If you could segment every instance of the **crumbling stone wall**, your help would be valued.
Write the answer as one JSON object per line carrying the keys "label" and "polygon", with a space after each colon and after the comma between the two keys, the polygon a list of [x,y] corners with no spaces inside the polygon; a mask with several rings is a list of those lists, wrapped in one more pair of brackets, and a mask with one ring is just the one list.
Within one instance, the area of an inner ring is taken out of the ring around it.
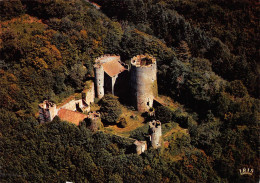
{"label": "crumbling stone wall", "polygon": [[134,103],[133,103],[137,110],[141,112],[145,112],[149,110],[153,105],[153,101],[158,92],[157,87],[157,66],[155,58],[151,56],[145,55],[139,55],[137,56],[132,58],[131,61],[131,80],[130,78],[131,86],[131,90],[132,96]]}
{"label": "crumbling stone wall", "polygon": [[89,84],[89,88],[88,88],[84,90],[83,89],[82,95],[82,99],[86,104],[90,106],[90,104],[94,103],[95,93],[94,86],[94,82],[92,82]]}
{"label": "crumbling stone wall", "polygon": [[83,91],[82,94],[82,98],[78,100],[73,99],[61,106],[60,106],[57,108],[56,104],[53,103],[46,100],[42,102],[44,103],[39,104],[39,119],[40,123],[42,123],[52,121],[55,116],[59,114],[58,113],[59,109],[65,109],[73,111],[79,111],[81,112],[90,111],[90,104],[94,102],[95,91],[94,88],[94,84],[92,81],[88,89]]}

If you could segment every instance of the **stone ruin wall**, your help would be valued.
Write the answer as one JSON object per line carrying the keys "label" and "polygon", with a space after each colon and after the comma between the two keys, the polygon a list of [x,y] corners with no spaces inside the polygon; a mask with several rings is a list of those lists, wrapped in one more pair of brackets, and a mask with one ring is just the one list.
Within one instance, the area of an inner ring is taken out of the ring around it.
{"label": "stone ruin wall", "polygon": [[48,123],[48,121],[52,121],[55,116],[57,115],[58,111],[57,107],[56,109],[56,104],[53,103],[46,100],[44,101],[42,102],[44,103],[39,104],[39,115],[40,123],[43,123],[47,121]]}
{"label": "stone ruin wall", "polygon": [[[105,62],[108,62],[114,60],[115,58],[119,60],[121,64],[120,57],[121,56],[115,55],[105,54],[107,55],[104,55],[95,59],[94,69],[95,77],[96,95],[99,99],[103,97],[104,95],[104,85],[105,75],[104,70],[102,66]],[[128,70],[128,67],[124,63],[124,67],[127,67]],[[113,78],[114,82],[113,85],[115,82],[116,78]],[[114,87],[114,86],[115,85],[111,86]],[[113,94],[113,91],[112,92]]]}
{"label": "stone ruin wall", "polygon": [[147,149],[147,145],[146,141],[140,141],[136,140],[134,143],[134,144],[136,147],[136,153],[139,155],[146,151]]}
{"label": "stone ruin wall", "polygon": [[[141,112],[145,112],[149,110],[153,106],[153,102],[154,98],[157,94],[157,68],[155,59],[152,57],[155,61],[150,65],[146,66],[142,66],[134,64],[132,61],[140,59],[137,57],[139,56],[135,57],[131,60],[132,67],[131,68],[131,80],[130,78],[132,94],[134,105],[137,109],[137,110]],[[141,54],[141,58],[146,56],[142,55]]]}
{"label": "stone ruin wall", "polygon": [[105,54],[105,55],[99,57],[95,59],[95,65],[101,65],[106,62],[108,62],[115,59],[116,57],[119,61],[120,60],[120,56],[118,55]]}
{"label": "stone ruin wall", "polygon": [[100,129],[102,124],[101,120],[101,116],[99,112],[91,112],[88,114],[88,118],[90,123],[88,128],[93,132],[94,132]]}
{"label": "stone ruin wall", "polygon": [[83,91],[82,94],[82,99],[89,105],[93,103],[94,103],[95,94],[94,83],[95,82],[91,82],[89,89]]}
{"label": "stone ruin wall", "polygon": [[[91,82],[90,87],[90,88],[83,93],[82,91],[82,99],[76,100],[75,99],[71,100],[63,105],[57,108],[56,104],[53,103],[46,100],[43,103],[39,104],[39,119],[41,123],[52,121],[54,117],[58,114],[59,109],[65,109],[73,111],[77,111],[77,105],[83,112],[88,111],[90,111],[90,104],[93,103],[94,103],[95,91],[94,86],[94,82]],[[87,106],[85,105],[86,103],[87,105]]]}

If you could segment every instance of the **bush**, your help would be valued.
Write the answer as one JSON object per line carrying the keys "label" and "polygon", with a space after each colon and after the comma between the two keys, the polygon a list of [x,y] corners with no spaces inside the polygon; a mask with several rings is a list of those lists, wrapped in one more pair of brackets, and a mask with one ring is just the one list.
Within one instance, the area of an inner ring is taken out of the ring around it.
{"label": "bush", "polygon": [[100,109],[101,113],[101,117],[104,122],[113,123],[115,123],[118,119],[119,117],[122,113],[122,107],[118,100],[118,98],[110,94],[106,95],[101,99],[99,103],[101,107]]}

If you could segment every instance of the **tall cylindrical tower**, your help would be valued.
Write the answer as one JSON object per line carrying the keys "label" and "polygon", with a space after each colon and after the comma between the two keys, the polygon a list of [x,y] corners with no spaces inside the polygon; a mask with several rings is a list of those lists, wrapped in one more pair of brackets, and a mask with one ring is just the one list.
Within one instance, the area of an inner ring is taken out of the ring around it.
{"label": "tall cylindrical tower", "polygon": [[100,63],[96,63],[94,66],[95,77],[96,93],[97,98],[102,98],[104,95],[104,71],[102,65]]}
{"label": "tall cylindrical tower", "polygon": [[154,98],[158,95],[157,82],[157,69],[156,60],[154,57],[147,55],[140,55],[133,57],[131,60],[131,90],[134,103],[134,105],[138,111],[142,112],[146,112],[153,106],[153,102]]}

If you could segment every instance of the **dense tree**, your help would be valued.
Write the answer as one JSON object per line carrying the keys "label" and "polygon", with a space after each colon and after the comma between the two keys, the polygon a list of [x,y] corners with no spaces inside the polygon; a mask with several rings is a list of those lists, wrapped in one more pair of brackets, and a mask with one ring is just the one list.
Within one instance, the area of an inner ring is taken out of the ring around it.
{"label": "dense tree", "polygon": [[20,0],[15,0],[11,1],[1,1],[0,4],[1,13],[0,14],[0,20],[6,20],[16,17],[25,13],[25,9],[23,5]]}
{"label": "dense tree", "polygon": [[247,89],[246,88],[240,80],[236,80],[231,82],[230,83],[228,90],[231,94],[232,95],[236,97],[241,97],[241,98],[247,95],[248,95]]}
{"label": "dense tree", "polygon": [[161,121],[163,123],[169,123],[172,119],[172,111],[168,108],[164,106],[158,106],[156,109],[155,114],[157,119]]}
{"label": "dense tree", "polygon": [[122,109],[121,105],[116,97],[111,94],[107,94],[109,95],[106,95],[101,99],[99,103],[101,107],[100,109],[101,113],[102,120],[106,121],[104,122],[112,123],[116,122],[121,114],[122,114]]}
{"label": "dense tree", "polygon": [[[169,47],[176,47],[181,41],[185,41],[189,45],[192,55],[196,57],[208,58],[213,65],[213,70],[219,75],[231,81],[240,79],[247,88],[251,95],[258,97],[259,87],[257,83],[259,79],[257,72],[257,61],[259,56],[255,48],[257,48],[257,33],[259,29],[257,25],[257,5],[253,2],[245,0],[241,4],[234,0],[229,3],[219,2],[212,0],[209,1],[201,0],[194,2],[190,0],[183,2],[178,0],[174,1],[167,1],[163,0],[153,1],[148,1],[122,0],[124,1],[112,0],[107,1],[93,0],[101,5],[104,12],[111,17],[116,17],[120,20],[128,21],[136,24],[140,19],[151,29],[153,34],[166,42]],[[137,11],[141,6],[143,11]],[[121,16],[130,14],[134,16]],[[243,22],[242,25],[238,22]]]}
{"label": "dense tree", "polygon": [[184,62],[189,62],[189,60],[191,56],[191,55],[187,42],[183,41],[182,40],[179,44],[179,48],[178,46],[176,53],[177,52],[178,59]]}

